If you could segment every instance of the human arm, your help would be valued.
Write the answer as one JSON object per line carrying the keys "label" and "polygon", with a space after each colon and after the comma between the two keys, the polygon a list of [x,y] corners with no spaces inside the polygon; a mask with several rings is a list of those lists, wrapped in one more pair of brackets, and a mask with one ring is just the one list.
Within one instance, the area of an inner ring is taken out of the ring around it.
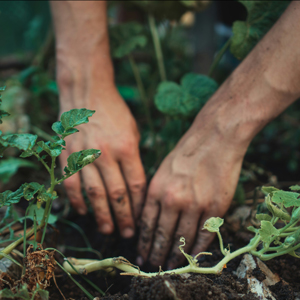
{"label": "human arm", "polygon": [[152,264],[156,266],[162,265],[168,257],[168,267],[173,268],[183,262],[184,258],[178,249],[180,236],[185,237],[186,241],[185,251],[194,255],[205,250],[214,237],[211,233],[201,230],[205,221],[210,217],[223,216],[227,210],[233,197],[239,176],[243,158],[252,139],[266,124],[276,117],[300,96],[300,22],[300,2],[293,2],[279,20],[247,57],[217,91],[198,114],[191,127],[181,139],[175,148],[165,159],[152,180],[150,184],[141,222],[141,230],[139,244],[139,251],[143,260],[149,259]]}
{"label": "human arm", "polygon": [[106,1],[50,1],[55,28],[56,42],[57,79],[60,93],[60,113],[75,108],[86,108],[96,110],[88,125],[79,128],[80,132],[67,139],[67,146],[61,157],[61,165],[65,167],[67,158],[72,152],[90,148],[100,149],[103,155],[92,164],[85,167],[79,175],[74,175],[65,181],[65,187],[71,203],[80,214],[86,214],[87,208],[82,197],[80,175],[87,195],[94,210],[96,219],[100,232],[107,234],[111,233],[114,229],[110,208],[111,204],[122,237],[130,237],[135,233],[134,216],[138,217],[140,213],[144,195],[146,179],[139,154],[139,134],[136,123],[127,106],[119,94],[115,86],[112,62],[110,56],[107,28]]}

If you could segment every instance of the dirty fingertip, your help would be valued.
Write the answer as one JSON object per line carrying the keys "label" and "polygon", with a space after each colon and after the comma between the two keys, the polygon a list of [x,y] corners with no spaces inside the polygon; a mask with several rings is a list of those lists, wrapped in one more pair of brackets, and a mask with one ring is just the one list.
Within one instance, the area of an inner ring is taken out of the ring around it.
{"label": "dirty fingertip", "polygon": [[134,236],[134,229],[132,228],[125,228],[122,233],[122,237],[125,238],[130,238]]}

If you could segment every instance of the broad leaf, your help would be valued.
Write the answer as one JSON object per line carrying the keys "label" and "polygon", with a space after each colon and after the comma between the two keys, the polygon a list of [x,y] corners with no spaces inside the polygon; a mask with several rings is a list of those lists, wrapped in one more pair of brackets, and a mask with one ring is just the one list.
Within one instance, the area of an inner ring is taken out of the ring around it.
{"label": "broad leaf", "polygon": [[89,150],[84,150],[77,152],[72,153],[67,159],[67,165],[64,170],[66,174],[67,175],[75,173],[80,170],[85,166],[91,163],[100,156],[101,152],[100,150],[94,149],[87,149]]}
{"label": "broad leaf", "polygon": [[181,80],[181,86],[173,82],[163,82],[159,85],[157,94],[155,96],[155,104],[158,110],[167,115],[174,117],[186,117],[195,116],[200,110],[217,89],[218,85],[214,80],[204,75],[197,74],[191,73],[187,73]]}
{"label": "broad leaf", "polygon": [[129,54],[137,48],[144,48],[147,43],[147,39],[143,32],[143,26],[135,22],[132,22],[123,24],[125,23],[119,25],[115,25],[110,28],[110,43],[112,51],[112,56],[117,58],[121,58]]}
{"label": "broad leaf", "polygon": [[0,160],[0,179],[3,183],[7,183],[10,179],[18,170],[18,169],[22,167],[37,168],[36,164],[33,163],[29,161],[22,159],[16,158],[10,157],[12,158],[4,159]]}
{"label": "broad leaf", "polygon": [[35,144],[37,139],[37,135],[27,134],[7,134],[9,135],[0,136],[0,155],[1,157],[5,149],[9,147],[15,147],[21,150],[26,151],[31,150]]}
{"label": "broad leaf", "polygon": [[18,203],[23,196],[23,184],[20,188],[13,192],[9,190],[4,191],[6,192],[0,193],[0,207],[5,206],[9,206],[12,204]]}
{"label": "broad leaf", "polygon": [[272,217],[270,215],[266,214],[256,214],[256,219],[262,221],[271,221]]}
{"label": "broad leaf", "polygon": [[84,108],[82,109],[73,109],[69,111],[65,112],[61,115],[60,121],[56,122],[52,125],[52,130],[58,134],[62,136],[62,138],[63,138],[71,134],[78,132],[78,129],[74,128],[75,127],[82,124],[90,122],[88,118],[92,116],[95,112],[94,110],[89,110]]}
{"label": "broad leaf", "polygon": [[274,236],[276,237],[279,236],[279,230],[274,227],[271,223],[272,222],[266,221],[261,221],[261,229],[258,231],[261,237],[263,242],[269,245],[271,241]]}
{"label": "broad leaf", "polygon": [[222,218],[216,217],[211,217],[210,219],[206,220],[206,222],[204,224],[203,229],[205,229],[211,232],[219,232],[219,227],[221,227],[223,225],[224,221]]}
{"label": "broad leaf", "polygon": [[278,19],[284,11],[288,5],[289,5],[290,1],[238,1],[246,7],[248,14],[246,21],[235,21],[232,28],[233,34],[231,45],[230,49],[232,53],[236,58],[241,59],[245,58],[247,55],[254,47],[259,41],[269,30]]}
{"label": "broad leaf", "polygon": [[286,207],[296,206],[300,206],[300,203],[299,194],[294,192],[289,192],[280,190],[273,193],[272,192],[271,200],[275,203],[284,203],[282,204]]}
{"label": "broad leaf", "polygon": [[[32,205],[28,210],[28,217],[32,220],[34,220],[34,211],[36,215],[36,220],[39,224],[42,220],[44,215],[44,211],[45,211],[42,207],[40,208],[37,207],[37,205]],[[50,224],[54,224],[57,220],[57,216],[50,214],[48,219],[48,223]]]}

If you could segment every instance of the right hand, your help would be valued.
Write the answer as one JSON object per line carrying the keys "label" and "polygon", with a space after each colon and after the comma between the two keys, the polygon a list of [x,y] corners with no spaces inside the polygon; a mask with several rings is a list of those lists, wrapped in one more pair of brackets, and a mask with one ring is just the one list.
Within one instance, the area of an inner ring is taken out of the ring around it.
{"label": "right hand", "polygon": [[134,219],[140,216],[146,185],[146,179],[139,153],[139,134],[136,123],[127,106],[115,88],[108,88],[84,94],[89,96],[93,103],[92,107],[85,105],[89,101],[82,101],[82,107],[78,107],[78,103],[73,107],[67,99],[71,95],[78,99],[82,94],[78,95],[78,90],[69,88],[61,93],[61,113],[72,108],[85,108],[97,110],[88,123],[78,127],[80,131],[66,138],[66,150],[61,153],[60,160],[62,168],[66,165],[68,156],[73,152],[92,148],[101,150],[102,154],[94,163],[86,166],[78,173],[65,180],[64,185],[72,206],[82,215],[88,211],[82,194],[81,179],[88,198],[93,208],[100,233],[109,234],[115,230],[110,209],[111,205],[120,233],[125,239],[134,235],[135,225]]}

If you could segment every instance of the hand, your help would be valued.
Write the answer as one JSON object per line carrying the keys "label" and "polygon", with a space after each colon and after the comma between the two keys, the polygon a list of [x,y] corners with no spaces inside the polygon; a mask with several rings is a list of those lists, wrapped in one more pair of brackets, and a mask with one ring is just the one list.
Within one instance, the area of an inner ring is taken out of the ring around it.
{"label": "hand", "polygon": [[205,250],[214,237],[209,231],[202,231],[204,222],[210,217],[223,216],[228,208],[232,199],[239,176],[243,156],[228,148],[209,130],[203,130],[197,134],[191,128],[171,153],[167,156],[151,181],[141,222],[141,231],[139,243],[139,251],[144,261],[149,257],[150,264],[156,266],[163,265],[169,253],[168,268],[174,268],[183,263],[185,258],[178,249],[180,236],[184,237],[186,241],[185,252],[195,255]]}
{"label": "hand", "polygon": [[[113,233],[114,227],[109,205],[111,204],[113,212],[121,234],[125,238],[131,237],[134,233],[135,224],[133,219],[138,217],[141,210],[146,184],[145,176],[139,153],[139,133],[135,122],[127,106],[116,90],[114,88],[107,91],[101,91],[101,96],[97,92],[88,95],[95,100],[92,109],[96,109],[96,113],[90,118],[90,123],[77,127],[81,131],[71,136],[66,139],[67,146],[65,151],[61,154],[61,164],[63,168],[66,164],[67,158],[72,152],[91,148],[100,149],[102,152],[101,156],[92,164],[85,167],[81,170],[80,174],[76,174],[64,181],[64,185],[71,203],[76,210],[81,214],[85,214],[87,210],[81,190],[80,177],[82,178],[84,188],[88,198],[94,210],[99,231],[105,234]],[[70,94],[66,92],[62,94]],[[63,98],[61,102],[63,105]]]}

